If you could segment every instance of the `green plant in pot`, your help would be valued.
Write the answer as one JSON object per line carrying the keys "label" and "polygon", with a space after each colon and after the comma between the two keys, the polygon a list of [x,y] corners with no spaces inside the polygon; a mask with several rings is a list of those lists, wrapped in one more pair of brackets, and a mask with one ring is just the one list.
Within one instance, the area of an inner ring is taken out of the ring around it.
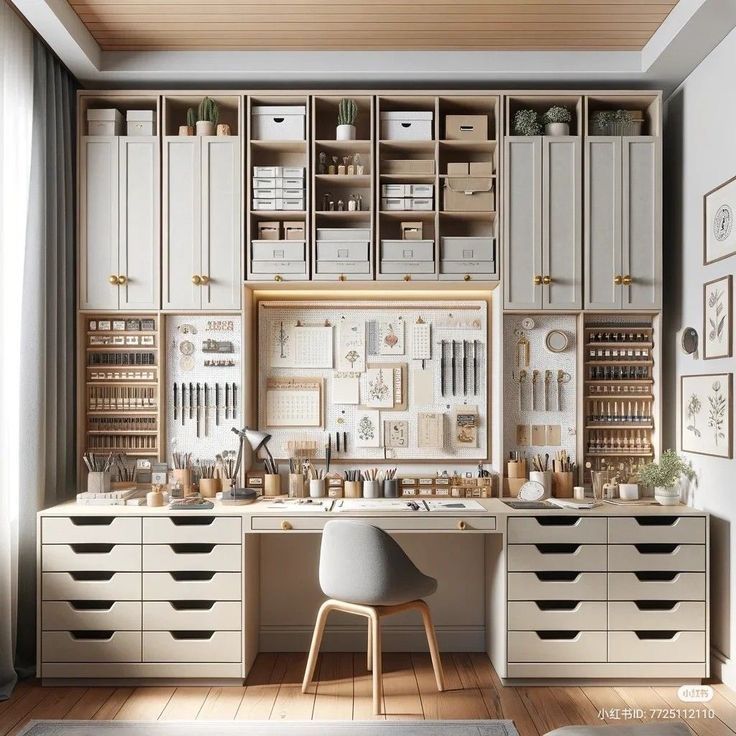
{"label": "green plant in pot", "polygon": [[514,135],[523,136],[533,136],[540,135],[542,131],[542,126],[539,121],[539,117],[537,111],[532,109],[520,109],[514,114],[513,123],[513,131]]}
{"label": "green plant in pot", "polygon": [[604,110],[598,111],[593,114],[593,123],[594,131],[599,135],[625,135],[630,133],[633,117],[630,111],[622,109],[616,110]]}
{"label": "green plant in pot", "polygon": [[355,124],[358,114],[358,107],[354,99],[342,98],[338,105],[338,109],[336,135],[336,140],[355,140],[356,136],[356,129]]}
{"label": "green plant in pot", "polygon": [[655,499],[662,505],[677,505],[680,501],[679,481],[683,477],[691,480],[695,477],[695,473],[690,464],[683,459],[674,450],[668,449],[661,455],[659,463],[653,462],[644,465],[639,472],[639,480],[643,485],[653,487],[655,491]]}
{"label": "green plant in pot", "polygon": [[569,135],[572,118],[571,112],[566,108],[562,106],[552,106],[542,115],[542,121],[545,127],[545,134],[549,136],[562,136]]}
{"label": "green plant in pot", "polygon": [[179,127],[179,136],[193,136],[195,131],[196,121],[196,114],[194,108],[191,107],[186,110],[186,124]]}
{"label": "green plant in pot", "polygon": [[204,97],[200,103],[198,108],[196,126],[196,132],[198,136],[214,136],[219,119],[219,109],[217,103],[209,97]]}

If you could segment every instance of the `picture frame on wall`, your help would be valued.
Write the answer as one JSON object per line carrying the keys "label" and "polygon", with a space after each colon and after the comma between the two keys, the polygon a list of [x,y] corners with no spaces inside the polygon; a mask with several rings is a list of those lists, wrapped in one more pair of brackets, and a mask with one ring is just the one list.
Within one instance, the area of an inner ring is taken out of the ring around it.
{"label": "picture frame on wall", "polygon": [[719,374],[681,375],[680,408],[680,436],[681,450],[685,452],[729,459],[733,457],[732,373],[721,373]]}
{"label": "picture frame on wall", "polygon": [[736,254],[736,177],[733,177],[705,194],[703,199],[704,221],[704,266],[724,259]]}
{"label": "picture frame on wall", "polygon": [[704,359],[708,360],[732,356],[733,331],[732,294],[733,275],[728,275],[705,283],[703,289],[703,343]]}

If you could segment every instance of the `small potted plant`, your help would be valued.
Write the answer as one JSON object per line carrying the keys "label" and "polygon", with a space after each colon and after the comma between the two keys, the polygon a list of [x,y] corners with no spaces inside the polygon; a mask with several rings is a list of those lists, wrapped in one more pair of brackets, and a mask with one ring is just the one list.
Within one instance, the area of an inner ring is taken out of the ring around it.
{"label": "small potted plant", "polygon": [[572,113],[564,106],[552,106],[541,116],[545,127],[545,135],[552,136],[565,136],[569,135],[570,127],[570,123],[572,120]]}
{"label": "small potted plant", "polygon": [[695,473],[690,464],[680,457],[675,451],[670,449],[665,451],[662,455],[659,463],[653,462],[644,465],[639,472],[640,483],[655,488],[655,498],[662,506],[677,505],[680,501],[679,481],[683,476],[689,480],[694,479]]}
{"label": "small potted plant", "polygon": [[593,116],[594,132],[599,135],[628,135],[632,130],[633,116],[630,111],[622,109],[616,110],[604,110],[595,112]]}
{"label": "small potted plant", "polygon": [[537,111],[530,109],[521,109],[516,111],[513,121],[513,129],[514,135],[521,136],[533,136],[540,135],[542,131],[542,126],[539,121]]}
{"label": "small potted plant", "polygon": [[196,115],[193,107],[187,108],[186,117],[186,125],[181,125],[179,128],[179,136],[193,136],[194,134],[196,123]]}
{"label": "small potted plant", "polygon": [[353,99],[343,98],[338,105],[338,109],[336,135],[336,140],[356,140],[356,129],[355,124],[358,113],[358,108],[356,103]]}
{"label": "small potted plant", "polygon": [[215,101],[208,97],[204,97],[198,108],[196,127],[196,132],[198,136],[214,136],[219,117],[219,109]]}

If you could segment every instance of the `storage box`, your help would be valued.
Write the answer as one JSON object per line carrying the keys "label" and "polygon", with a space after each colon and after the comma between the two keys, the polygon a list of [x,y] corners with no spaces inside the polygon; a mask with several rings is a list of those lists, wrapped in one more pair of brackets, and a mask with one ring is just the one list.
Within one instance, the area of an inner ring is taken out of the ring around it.
{"label": "storage box", "polygon": [[428,198],[420,197],[412,197],[405,200],[408,205],[406,209],[420,211],[429,211],[433,210],[434,204],[432,196]]}
{"label": "storage box", "polygon": [[286,167],[281,167],[282,171],[282,176],[287,179],[291,178],[295,178],[304,179],[305,169],[304,167],[284,166]]}
{"label": "storage box", "polygon": [[280,195],[283,199],[287,200],[304,199],[304,190],[300,188],[294,189],[287,189],[285,188],[280,190]]}
{"label": "storage box", "polygon": [[381,161],[381,171],[385,174],[412,175],[434,175],[435,171],[435,162],[432,157],[431,159],[385,159]]}
{"label": "storage box", "polygon": [[284,239],[289,240],[304,240],[306,232],[305,229],[305,223],[302,221],[285,221],[283,224]]}
{"label": "storage box", "polygon": [[126,131],[128,136],[151,136],[155,135],[155,110],[128,110],[126,113]]}
{"label": "storage box", "polygon": [[350,240],[344,241],[323,241],[316,242],[316,252],[318,261],[354,261],[369,260],[369,241]]}
{"label": "storage box", "polygon": [[269,240],[265,241],[252,241],[251,246],[252,261],[305,261],[305,241],[286,241],[282,240],[276,241]]}
{"label": "storage box", "polygon": [[495,210],[494,197],[494,180],[489,177],[451,177],[444,180],[443,201],[443,210],[448,211],[456,211],[475,212],[480,211],[489,212]]}
{"label": "storage box", "polygon": [[306,261],[301,260],[293,261],[256,261],[254,260],[251,265],[251,272],[254,274],[306,274]]}
{"label": "storage box", "polygon": [[434,240],[403,240],[381,239],[381,258],[383,262],[390,261],[404,262],[411,261],[434,261]]}
{"label": "storage box", "polygon": [[300,211],[304,209],[304,201],[303,197],[296,199],[284,199],[279,197],[277,198],[253,198],[253,210],[258,211],[274,211],[278,210],[289,211]]}
{"label": "storage box", "polygon": [[479,176],[484,177],[491,176],[494,172],[494,166],[492,161],[480,161],[476,162],[469,162],[469,172],[470,176]]}
{"label": "storage box", "polygon": [[266,178],[283,177],[283,166],[253,166],[253,175],[254,179],[257,177],[264,177]]}
{"label": "storage box", "polygon": [[270,189],[274,188],[289,189],[304,189],[304,180],[297,177],[292,178],[280,177],[253,177],[252,182],[253,189]]}
{"label": "storage box", "polygon": [[407,221],[400,223],[401,236],[403,240],[421,240],[423,236],[423,222],[415,222]]}
{"label": "storage box", "polygon": [[265,221],[257,223],[258,240],[280,240],[281,223],[277,221]]}
{"label": "storage box", "polygon": [[409,200],[403,197],[383,197],[381,200],[381,209],[387,211],[401,211],[410,209]]}
{"label": "storage box", "polygon": [[449,162],[447,165],[447,172],[448,176],[469,176],[469,162]]}
{"label": "storage box", "polygon": [[495,238],[491,236],[442,236],[440,258],[444,261],[495,261]]}
{"label": "storage box", "polygon": [[488,115],[457,115],[449,114],[445,116],[445,140],[460,140],[483,141],[488,140]]}
{"label": "storage box", "polygon": [[87,109],[88,136],[119,136],[122,132],[123,117],[121,112],[113,108]]}
{"label": "storage box", "polygon": [[411,193],[405,189],[411,185],[399,184],[395,184],[382,184],[381,191],[382,197],[393,198],[401,198]]}
{"label": "storage box", "polygon": [[305,140],[305,134],[306,106],[255,106],[252,110],[252,138],[256,140]]}
{"label": "storage box", "polygon": [[380,113],[381,135],[381,140],[433,140],[433,111],[390,111]]}
{"label": "storage box", "polygon": [[433,197],[434,193],[434,184],[419,183],[405,184],[405,196],[418,197],[422,198]]}
{"label": "storage box", "polygon": [[371,228],[317,228],[317,240],[335,240],[339,241],[358,240],[365,240],[370,241],[371,237]]}

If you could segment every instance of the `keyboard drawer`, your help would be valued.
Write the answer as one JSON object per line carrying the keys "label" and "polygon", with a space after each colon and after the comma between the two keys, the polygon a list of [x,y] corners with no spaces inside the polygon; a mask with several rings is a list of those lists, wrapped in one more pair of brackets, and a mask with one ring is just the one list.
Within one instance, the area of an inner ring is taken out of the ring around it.
{"label": "keyboard drawer", "polygon": [[41,531],[43,544],[99,543],[116,544],[141,544],[141,518],[81,515],[68,517],[46,517],[42,519]]}
{"label": "keyboard drawer", "polygon": [[41,637],[42,662],[65,662],[79,664],[87,662],[141,662],[141,631],[79,631],[75,632],[59,631],[44,631]]}
{"label": "keyboard drawer", "polygon": [[563,631],[512,631],[508,633],[508,662],[572,662],[576,663],[605,662],[607,658],[607,634],[602,631]]}
{"label": "keyboard drawer", "polygon": [[241,601],[241,573],[213,572],[198,572],[148,572],[143,574],[143,601],[204,600],[230,600]]}
{"label": "keyboard drawer", "polygon": [[[394,517],[370,517],[369,522],[374,525],[389,531],[406,531],[410,532],[439,531],[470,533],[474,531],[492,531],[496,529],[496,518],[486,516],[464,517],[455,517],[443,516],[438,514],[422,515],[418,514],[410,518],[400,516]],[[251,516],[251,530],[256,531],[282,531],[287,533],[294,531],[306,531],[322,529],[330,519],[324,515],[320,516],[302,516],[284,517],[283,516]]]}
{"label": "keyboard drawer", "polygon": [[606,571],[606,545],[564,544],[551,544],[523,545],[517,544],[508,546],[508,571],[538,571],[563,570],[586,571]]}
{"label": "keyboard drawer", "polygon": [[44,572],[42,576],[42,600],[141,600],[141,573],[123,572],[114,573],[106,572]]}
{"label": "keyboard drawer", "polygon": [[635,545],[609,545],[608,550],[608,570],[613,571],[643,571],[652,570],[661,571],[704,572],[706,568],[705,545],[698,545],[667,543],[642,543]]}
{"label": "keyboard drawer", "polygon": [[706,618],[705,603],[701,601],[668,601],[617,601],[608,603],[608,611],[609,629],[622,631],[641,630],[659,630],[682,631],[689,630],[704,631],[706,627]]}
{"label": "keyboard drawer", "polygon": [[238,544],[242,543],[241,522],[241,517],[220,517],[208,515],[183,516],[150,518],[143,519],[143,543],[151,544],[189,543],[195,541],[199,543],[230,544]]}
{"label": "keyboard drawer", "polygon": [[174,632],[167,631],[148,631],[143,633],[143,662],[242,662],[241,635],[239,631]]}
{"label": "keyboard drawer", "polygon": [[42,570],[55,572],[92,570],[107,571],[141,571],[141,545],[119,545],[104,543],[75,543],[73,544],[43,544],[42,549]]}
{"label": "keyboard drawer", "polygon": [[684,517],[657,515],[617,518],[609,518],[608,523],[609,544],[664,543],[693,544],[704,545],[706,540],[706,520],[702,517]]}
{"label": "keyboard drawer", "polygon": [[563,573],[508,573],[508,600],[525,600],[529,601],[548,600],[571,600],[575,601],[592,600],[599,600],[603,601],[607,599],[607,588],[606,573],[583,572],[567,575]]}
{"label": "keyboard drawer", "polygon": [[698,631],[660,631],[656,632],[615,631],[608,633],[609,641],[609,662],[704,662],[706,658],[705,633]]}
{"label": "keyboard drawer", "polygon": [[510,630],[521,630],[526,631],[545,630],[584,629],[605,631],[607,627],[606,621],[607,605],[604,601],[511,601],[508,605],[508,626]]}
{"label": "keyboard drawer", "polygon": [[241,562],[242,548],[241,544],[221,545],[202,543],[198,542],[162,545],[147,544],[143,546],[143,572],[194,571],[216,571],[239,572],[242,566]]}
{"label": "keyboard drawer", "polygon": [[609,600],[632,600],[636,601],[647,600],[696,600],[700,601],[705,600],[705,594],[706,582],[704,573],[676,573],[618,572],[609,574]]}
{"label": "keyboard drawer", "polygon": [[605,544],[607,539],[606,518],[581,517],[556,515],[534,517],[511,517],[508,521],[507,539],[509,544],[562,543],[593,544]]}
{"label": "keyboard drawer", "polygon": [[139,631],[141,627],[141,603],[137,601],[43,601],[42,606],[42,627],[44,631],[97,630],[134,630]]}
{"label": "keyboard drawer", "polygon": [[143,604],[143,628],[148,631],[155,630],[179,631],[184,630],[211,630],[214,623],[219,629],[240,631],[243,625],[241,611],[241,603],[233,601],[166,601],[154,602],[148,601]]}

